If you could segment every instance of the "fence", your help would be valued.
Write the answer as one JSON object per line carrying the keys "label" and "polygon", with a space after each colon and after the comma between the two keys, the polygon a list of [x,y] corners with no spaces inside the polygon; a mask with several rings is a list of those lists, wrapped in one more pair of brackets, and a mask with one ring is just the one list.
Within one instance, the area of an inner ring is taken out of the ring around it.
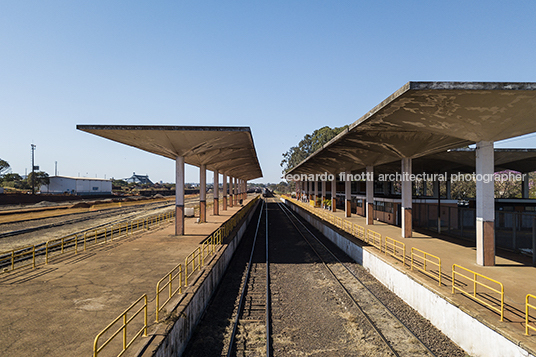
{"label": "fence", "polygon": [[[416,248],[412,246],[411,251],[411,270],[415,269],[414,268],[431,277],[438,280],[439,286],[441,286],[441,259],[438,257]],[[437,275],[431,271],[427,269],[427,265],[431,264],[438,268]],[[420,266],[417,265],[419,262]]]}
{"label": "fence", "polygon": [[[113,321],[95,337],[93,351],[93,356],[97,357],[104,347],[108,346],[121,332],[122,342],[122,349],[118,356],[121,356],[140,335],[147,336],[147,295],[145,294],[135,302]],[[142,312],[144,312],[144,318],[143,327],[136,332],[132,338],[128,338],[127,328],[129,324],[133,324],[134,319]],[[100,338],[108,332],[118,321],[122,321],[122,325],[109,337],[106,340],[100,347],[98,343]],[[143,300],[142,306],[129,318],[127,314],[136,307]]]}
{"label": "fence", "polygon": [[76,254],[81,250],[85,251],[90,245],[105,243],[114,239],[114,234],[116,239],[121,236],[142,229],[148,229],[153,226],[157,225],[174,217],[175,212],[171,211],[166,213],[150,216],[144,219],[140,219],[128,222],[122,222],[106,227],[97,228],[84,232],[50,240],[40,244],[22,247],[0,253],[0,269],[6,272],[25,267],[30,265],[34,268],[38,265],[36,257],[44,256],[44,264],[48,264],[52,257],[72,252]]}
{"label": "fence", "polygon": [[385,243],[384,248],[386,256],[388,254],[397,259],[403,262],[403,266],[405,266],[406,248],[406,247],[405,243],[395,240],[387,236],[385,238]]}
{"label": "fence", "polygon": [[[499,313],[501,317],[501,321],[503,321],[504,311],[504,289],[503,284],[497,281],[453,263],[452,270],[452,293],[459,291],[463,294],[477,301],[495,311]],[[499,294],[500,298],[500,307],[498,308],[493,304],[487,301],[482,297],[477,296],[477,289],[479,286],[487,289],[486,291]],[[473,284],[473,291],[472,293],[463,289],[456,285],[462,285],[461,280],[456,284],[458,278],[463,278]],[[497,284],[498,288],[494,288],[482,282],[477,280],[479,278],[484,279],[485,281]],[[470,275],[472,275],[472,277],[455,270],[457,268]]]}

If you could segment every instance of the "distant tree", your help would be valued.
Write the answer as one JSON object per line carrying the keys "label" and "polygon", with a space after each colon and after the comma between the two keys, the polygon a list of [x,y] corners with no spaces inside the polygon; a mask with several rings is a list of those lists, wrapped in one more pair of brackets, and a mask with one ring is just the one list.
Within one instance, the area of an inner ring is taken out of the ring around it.
{"label": "distant tree", "polygon": [[9,172],[10,168],[10,166],[8,162],[4,160],[0,159],[0,177],[2,177],[7,173]]}
{"label": "distant tree", "polygon": [[48,185],[50,182],[49,174],[43,171],[37,171],[29,174],[26,180],[29,187],[31,188],[33,183],[34,187],[38,188],[42,185]]}
{"label": "distant tree", "polygon": [[284,174],[296,166],[310,155],[319,149],[341,132],[348,127],[347,124],[346,126],[333,128],[326,126],[316,130],[311,134],[306,134],[302,140],[297,145],[290,148],[287,152],[283,153],[283,159],[280,164],[283,169]]}

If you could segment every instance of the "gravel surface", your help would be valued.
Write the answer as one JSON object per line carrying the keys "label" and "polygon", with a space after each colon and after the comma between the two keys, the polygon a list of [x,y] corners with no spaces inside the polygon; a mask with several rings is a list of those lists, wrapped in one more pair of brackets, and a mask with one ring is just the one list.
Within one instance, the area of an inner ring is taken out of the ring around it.
{"label": "gravel surface", "polygon": [[[393,356],[392,352],[349,297],[339,285],[275,203],[268,205],[270,245],[271,313],[272,338],[273,356]],[[191,340],[183,356],[215,356],[226,355],[229,338],[238,303],[256,224],[256,218],[250,226],[214,297]],[[360,266],[354,263],[336,247],[337,252],[363,279],[380,298],[390,302],[389,306],[412,330],[417,331],[420,336],[438,356],[465,356],[464,352],[432,326],[428,322],[379,283]],[[250,323],[240,330],[239,339],[244,338],[235,355],[242,356],[265,356],[265,322],[260,320],[256,323]],[[399,355],[417,356],[422,354],[404,352]],[[381,313],[376,319],[393,319]],[[394,335],[399,331],[388,331],[385,335]],[[412,351],[412,345],[403,351]],[[401,345],[400,338],[395,344]],[[257,264],[263,263],[259,257]],[[415,343],[408,340],[407,344]]]}

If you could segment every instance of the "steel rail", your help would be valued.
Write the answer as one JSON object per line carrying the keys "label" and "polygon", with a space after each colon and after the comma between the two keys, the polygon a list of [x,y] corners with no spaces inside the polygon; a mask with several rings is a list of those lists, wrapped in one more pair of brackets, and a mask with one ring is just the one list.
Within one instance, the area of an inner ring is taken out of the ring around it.
{"label": "steel rail", "polygon": [[[375,300],[377,302],[383,306],[388,313],[402,325],[407,332],[411,335],[433,356],[437,356],[420,338],[413,333],[409,327],[405,324],[366,286],[361,279],[339,259],[319,238],[315,236],[295,214],[284,204],[278,202],[279,206],[284,208],[281,209],[287,216],[291,222],[296,228],[297,230],[320,258],[320,257],[316,251],[307,240],[303,234],[292,221],[287,213],[288,212],[306,230],[325,250],[359,282],[370,294]],[[368,315],[363,310],[351,295],[338,278],[336,278],[333,272],[323,260],[323,263],[355,304],[363,313],[367,320],[379,334],[392,352],[397,356],[400,356],[394,349]]]}
{"label": "steel rail", "polygon": [[[231,334],[230,341],[228,345],[227,357],[230,357],[233,351],[235,340],[236,334],[238,327],[240,316],[242,312],[243,307],[246,295],[247,287],[249,279],[252,266],[253,257],[256,245],[256,243],[263,211],[265,209],[266,201],[261,206],[261,211],[260,211],[255,233],[251,251],[247,269],[246,274],[242,288],[238,307],[235,319],[233,323],[233,328]],[[268,345],[268,338],[267,343]]]}

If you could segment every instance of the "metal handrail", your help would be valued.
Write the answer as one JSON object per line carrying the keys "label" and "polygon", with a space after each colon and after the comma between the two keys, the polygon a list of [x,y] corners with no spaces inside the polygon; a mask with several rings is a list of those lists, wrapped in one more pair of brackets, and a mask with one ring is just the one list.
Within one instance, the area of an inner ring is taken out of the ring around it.
{"label": "metal handrail", "polygon": [[[145,338],[147,335],[147,305],[147,296],[145,293],[120,315],[115,319],[95,337],[93,351],[93,357],[98,357],[99,352],[111,342],[118,334],[122,332],[122,351],[118,355],[118,357],[122,355],[142,333]],[[142,312],[144,310],[144,325],[134,336],[130,341],[127,341],[127,325]],[[99,338],[109,330],[116,323],[123,318],[123,323],[121,327],[99,347],[98,344]],[[132,317],[128,318],[127,314],[143,299],[144,301],[142,307],[136,311]]]}
{"label": "metal handrail", "polygon": [[536,296],[531,294],[527,294],[526,297],[525,308],[526,312],[525,323],[525,334],[529,336],[529,329],[536,331],[536,327],[530,325],[529,323],[530,313],[530,309],[532,309],[536,311],[536,305],[533,305],[529,303],[531,298],[532,299],[536,299]]}
{"label": "metal handrail", "polygon": [[379,233],[368,229],[367,232],[367,243],[369,243],[373,246],[380,250],[381,253],[382,249],[382,235]]}
{"label": "metal handrail", "polygon": [[[406,248],[406,247],[405,243],[395,240],[387,236],[385,238],[384,248],[385,250],[385,255],[389,254],[390,255],[395,258],[403,262],[403,266],[405,266]],[[400,257],[397,253],[397,248],[402,249],[402,257]],[[390,250],[387,248],[390,247]]]}
{"label": "metal handrail", "polygon": [[[411,271],[415,267],[416,269],[429,276],[435,279],[437,278],[439,286],[441,286],[441,259],[436,256],[414,247],[411,247]],[[427,269],[427,263],[435,265],[438,269],[437,276],[429,271]],[[422,263],[423,265],[423,269],[414,264],[414,258],[420,258],[424,261]],[[415,254],[417,252],[423,254],[421,255]],[[436,260],[428,259],[430,257]]]}
{"label": "metal handrail", "polygon": [[[165,306],[177,293],[181,295],[183,286],[182,281],[182,274],[183,276],[182,264],[177,264],[168,274],[158,281],[156,288],[156,322],[159,322],[159,313]],[[168,298],[160,306],[160,294],[168,286]],[[178,278],[178,286],[173,290],[173,281]],[[161,287],[161,285],[167,278],[167,281]]]}
{"label": "metal handrail", "polygon": [[[504,313],[504,287],[502,283],[498,281],[468,269],[456,264],[453,264],[452,269],[452,294],[455,294],[456,289],[463,294],[487,306],[491,309],[498,312],[501,317],[501,321],[503,321]],[[500,309],[484,300],[477,297],[477,287],[479,286],[484,287],[491,291],[500,295]],[[456,286],[456,276],[462,277],[472,282],[473,282],[473,291],[472,293],[465,291],[461,288]],[[488,281],[498,284],[500,289],[496,289],[477,280],[478,276]],[[458,268],[473,275],[473,277],[467,276],[455,270]]]}

